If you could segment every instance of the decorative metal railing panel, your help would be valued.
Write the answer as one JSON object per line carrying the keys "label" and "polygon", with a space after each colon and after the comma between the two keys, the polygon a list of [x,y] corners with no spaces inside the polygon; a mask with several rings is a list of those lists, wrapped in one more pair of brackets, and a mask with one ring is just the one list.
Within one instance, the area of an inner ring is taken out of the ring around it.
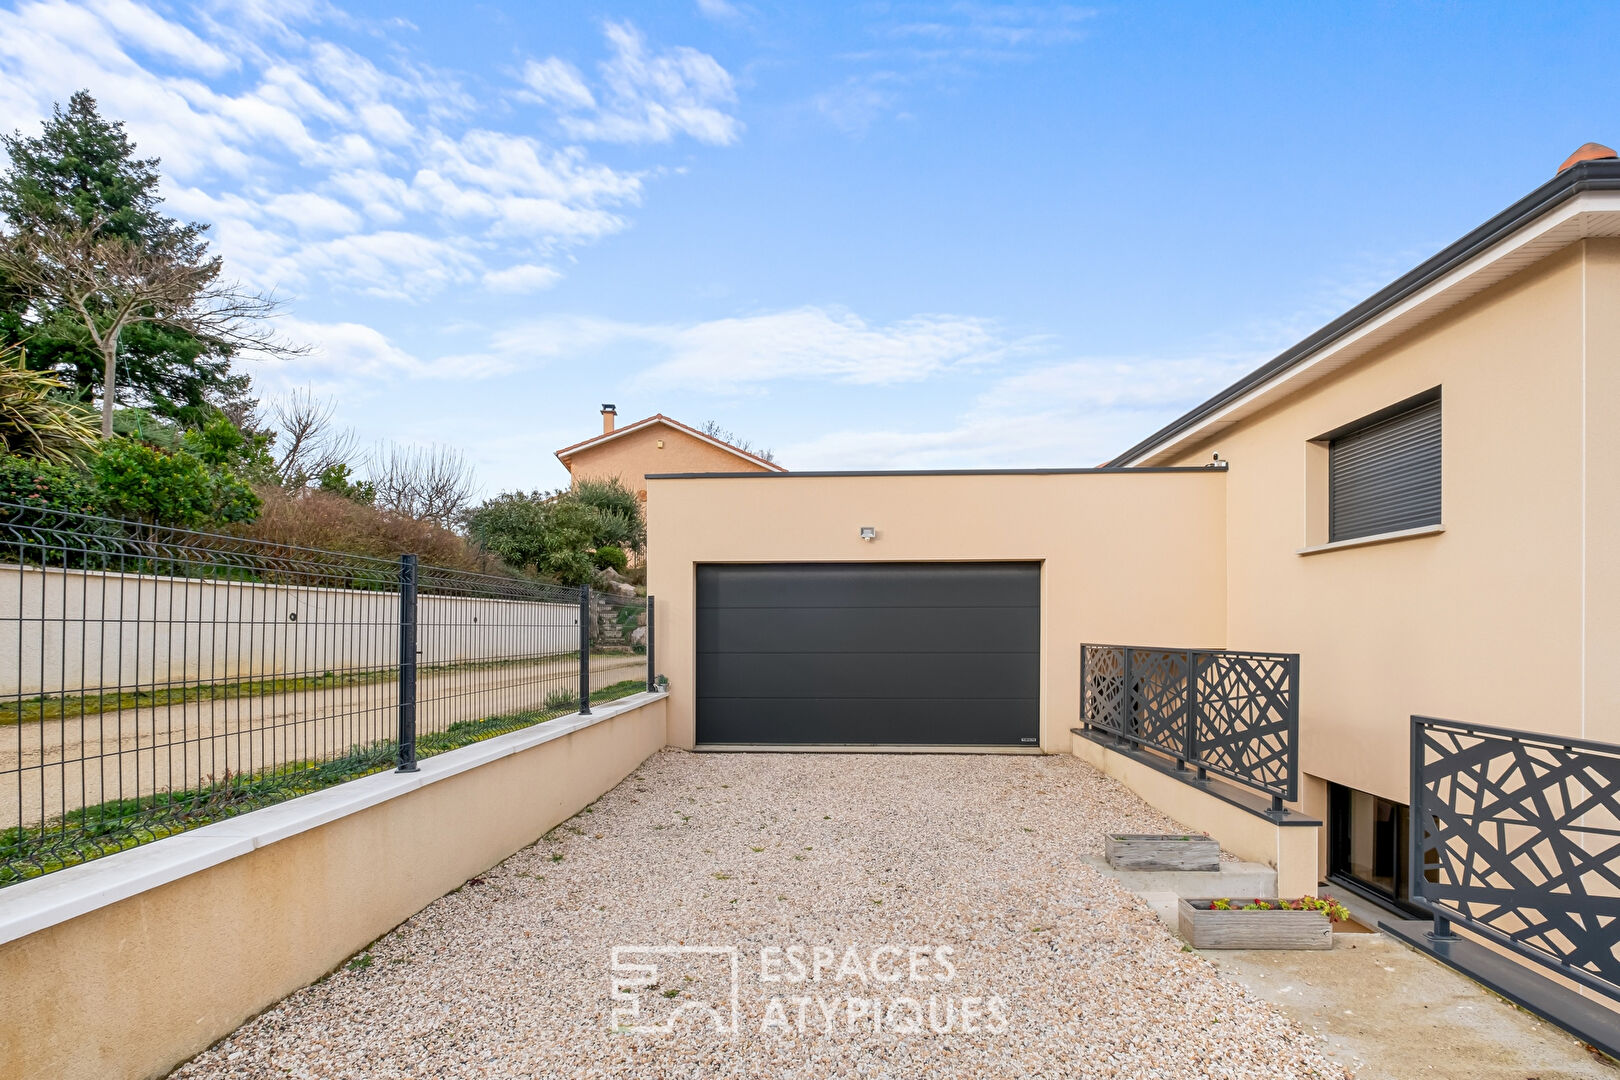
{"label": "decorative metal railing panel", "polygon": [[1208,771],[1289,800],[1297,797],[1296,741],[1298,721],[1297,697],[1298,657],[1294,654],[1216,652],[1195,654],[1198,666],[1195,740],[1200,764]]}
{"label": "decorative metal railing panel", "polygon": [[1620,746],[1414,716],[1411,733],[1412,901],[1435,915],[1435,937],[1446,938],[1452,921],[1572,980],[1620,1000]]}
{"label": "decorative metal railing panel", "polygon": [[1082,646],[1082,723],[1175,760],[1177,768],[1195,768],[1201,781],[1211,773],[1270,796],[1277,810],[1283,801],[1297,799],[1298,655],[1214,650],[1169,650],[1113,645]]}
{"label": "decorative metal railing panel", "polygon": [[1131,735],[1139,743],[1184,762],[1192,756],[1190,745],[1191,732],[1187,723],[1189,654],[1135,649],[1132,656],[1131,706],[1128,719],[1131,725]]}
{"label": "decorative metal railing panel", "polygon": [[1125,648],[1088,646],[1082,649],[1082,722],[1089,726],[1100,728],[1122,735],[1130,731],[1126,718],[1129,713],[1126,690]]}

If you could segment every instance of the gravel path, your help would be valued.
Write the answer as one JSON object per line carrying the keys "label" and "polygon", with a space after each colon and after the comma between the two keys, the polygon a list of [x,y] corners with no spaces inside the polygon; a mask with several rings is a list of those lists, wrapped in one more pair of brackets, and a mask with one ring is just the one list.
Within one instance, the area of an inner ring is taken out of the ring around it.
{"label": "gravel path", "polygon": [[[1104,830],[1160,831],[1177,827],[1125,789],[1069,756],[690,754],[664,750],[587,811],[387,935],[357,961],[266,1012],[176,1072],[183,1078],[496,1077],[868,1078],[975,1077],[1341,1078],[1319,1053],[1315,1038],[1181,947],[1142,902],[1080,860],[1101,853]],[[611,994],[613,946],[735,946],[739,960],[737,1032],[721,1033],[697,1005],[712,1002],[722,1023],[729,1019],[727,955],[622,954],[623,962],[658,964],[633,1018]],[[793,976],[789,946],[802,946],[805,981],[762,981],[762,950],[776,973]],[[625,1030],[670,1020],[670,1034]],[[809,980],[822,946],[820,979]]]}

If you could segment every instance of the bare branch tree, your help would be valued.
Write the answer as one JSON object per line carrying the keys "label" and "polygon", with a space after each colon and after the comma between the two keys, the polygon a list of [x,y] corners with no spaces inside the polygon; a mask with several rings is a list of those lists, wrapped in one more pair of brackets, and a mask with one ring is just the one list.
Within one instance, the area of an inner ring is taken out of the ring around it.
{"label": "bare branch tree", "polygon": [[333,422],[336,405],[335,400],[316,398],[308,387],[294,392],[271,406],[277,429],[277,472],[281,485],[286,488],[301,488],[318,479],[331,468],[341,465],[354,469],[364,463],[358,450],[356,436],[352,428],[337,428]]}
{"label": "bare branch tree", "polygon": [[219,256],[210,257],[200,228],[184,227],[170,230],[144,247],[102,232],[103,220],[94,218],[89,224],[41,222],[0,242],[0,269],[33,298],[74,313],[103,360],[102,438],[110,438],[116,394],[116,370],[120,338],[127,327],[143,322],[164,325],[216,342],[226,348],[271,356],[294,356],[306,350],[278,339],[266,322],[279,311],[280,301],[219,278],[223,264]]}
{"label": "bare branch tree", "polygon": [[446,526],[452,525],[469,504],[476,489],[472,466],[461,452],[451,447],[436,445],[425,447],[389,444],[373,453],[369,478],[377,491],[377,506],[414,517],[431,520]]}
{"label": "bare branch tree", "polygon": [[703,423],[700,428],[703,433],[746,453],[750,453],[768,462],[775,462],[775,455],[771,448],[755,448],[751,442],[742,438],[732,431],[723,427],[716,421],[711,419]]}

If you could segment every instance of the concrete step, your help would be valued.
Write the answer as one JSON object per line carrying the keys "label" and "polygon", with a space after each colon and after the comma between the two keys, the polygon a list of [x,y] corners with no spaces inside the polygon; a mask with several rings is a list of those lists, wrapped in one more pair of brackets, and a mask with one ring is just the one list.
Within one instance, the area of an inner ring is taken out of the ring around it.
{"label": "concrete step", "polygon": [[1198,898],[1238,897],[1247,898],[1272,897],[1276,895],[1277,876],[1274,868],[1261,864],[1246,862],[1222,862],[1218,871],[1161,871],[1115,870],[1101,857],[1088,857],[1085,861],[1138,894],[1167,893],[1177,897]]}

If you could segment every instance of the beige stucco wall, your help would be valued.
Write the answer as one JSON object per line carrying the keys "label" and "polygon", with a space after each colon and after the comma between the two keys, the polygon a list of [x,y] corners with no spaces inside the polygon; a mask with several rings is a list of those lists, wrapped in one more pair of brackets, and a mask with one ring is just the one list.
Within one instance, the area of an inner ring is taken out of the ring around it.
{"label": "beige stucco wall", "polygon": [[662,424],[653,424],[648,427],[576,453],[572,459],[571,473],[574,480],[618,478],[630,491],[646,490],[645,476],[650,473],[685,472],[769,472],[765,466],[700,440],[677,428]]}
{"label": "beige stucco wall", "polygon": [[[665,742],[665,699],[656,699],[571,733],[476,767],[0,946],[0,1078],[7,1080],[132,1080],[160,1076],[285,995],[315,980],[444,893],[532,842],[609,790]],[[482,743],[453,753],[479,753]],[[207,830],[171,838],[180,843]]]}
{"label": "beige stucco wall", "polygon": [[[1583,675],[1582,485],[1583,292],[1595,312],[1588,248],[1578,245],[1470,300],[1408,338],[1187,450],[1181,463],[1204,462],[1216,451],[1227,461],[1227,639],[1235,647],[1255,646],[1301,653],[1301,764],[1304,772],[1407,802],[1409,716],[1415,713],[1569,734],[1582,732],[1583,696],[1620,698],[1612,649]],[[1307,534],[1308,440],[1436,385],[1443,388],[1443,534],[1300,556]],[[1605,462],[1588,450],[1587,485],[1611,538],[1620,539],[1620,520]],[[1620,300],[1620,262],[1611,243],[1600,244],[1606,332],[1618,344],[1613,309]],[[1592,629],[1620,645],[1612,600],[1587,613]],[[1600,576],[1620,584],[1620,559],[1611,554],[1592,559],[1588,591]],[[1608,416],[1588,416],[1594,430],[1617,439],[1610,392]],[[1585,723],[1588,734],[1619,734],[1611,708],[1602,724]],[[1617,378],[1612,344],[1602,360],[1603,378]]]}
{"label": "beige stucco wall", "polygon": [[1262,816],[1232,805],[1201,789],[1081,736],[1070,734],[1072,754],[1127,786],[1147,803],[1187,827],[1206,833],[1219,842],[1222,850],[1249,861],[1272,867],[1277,871],[1277,896],[1290,898],[1316,894],[1319,869],[1321,828],[1309,825],[1282,826]]}
{"label": "beige stucco wall", "polygon": [[1586,602],[1584,614],[1584,733],[1587,738],[1620,744],[1620,613],[1620,240],[1592,240],[1583,245],[1583,305],[1586,322],[1583,356],[1584,410],[1582,420],[1585,444],[1579,472],[1586,499],[1582,555]]}
{"label": "beige stucco wall", "polygon": [[[1051,752],[1069,752],[1069,729],[1078,722],[1079,646],[1084,642],[1146,642],[1168,646],[1225,646],[1225,479],[1219,471],[1202,469],[1167,473],[832,476],[797,474],[758,478],[653,480],[649,482],[649,592],[657,598],[658,670],[670,678],[669,743],[685,748],[694,745],[695,566],[701,563],[943,561],[1034,561],[1042,563],[1041,747]],[[876,542],[862,542],[857,531],[868,524],[880,532]]]}

